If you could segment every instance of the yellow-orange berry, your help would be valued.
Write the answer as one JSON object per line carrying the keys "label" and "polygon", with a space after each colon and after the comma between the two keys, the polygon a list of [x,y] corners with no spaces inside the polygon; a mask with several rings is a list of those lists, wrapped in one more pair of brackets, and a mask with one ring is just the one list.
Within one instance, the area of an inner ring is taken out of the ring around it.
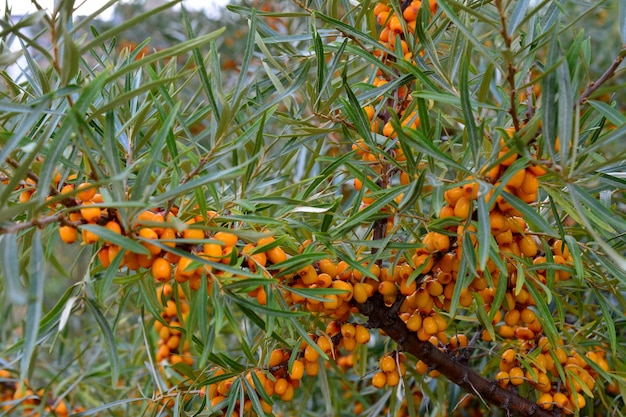
{"label": "yellow-orange berry", "polygon": [[299,380],[303,377],[304,373],[304,364],[299,360],[295,360],[292,365],[291,371],[289,375],[292,380]]}
{"label": "yellow-orange berry", "polygon": [[75,242],[76,241],[78,237],[78,233],[77,229],[71,226],[60,226],[59,228],[59,232],[61,239],[64,243],[70,244]]}
{"label": "yellow-orange berry", "polygon": [[236,245],[238,239],[237,235],[231,233],[225,232],[218,232],[214,235],[214,239],[223,242],[224,246],[228,247],[232,247]]}
{"label": "yellow-orange berry", "polygon": [[524,372],[521,368],[517,367],[513,367],[509,372],[510,379],[510,383],[517,386],[522,384],[524,381]]}
{"label": "yellow-orange berry", "polygon": [[376,372],[372,378],[372,385],[377,388],[381,388],[384,387],[387,381],[387,376],[384,372],[380,371]]}
{"label": "yellow-orange berry", "polygon": [[151,268],[152,274],[156,281],[163,282],[167,281],[171,278],[172,274],[172,267],[170,263],[166,260],[162,258],[156,258],[153,262]]}
{"label": "yellow-orange berry", "polygon": [[355,338],[358,344],[368,344],[371,336],[369,331],[370,330],[365,327],[361,325],[357,325],[356,327],[355,334]]}
{"label": "yellow-orange berry", "polygon": [[98,207],[85,207],[80,209],[80,213],[83,218],[86,221],[90,223],[94,223],[101,218],[101,209]]}
{"label": "yellow-orange berry", "polygon": [[379,361],[379,365],[380,369],[384,372],[392,372],[396,370],[396,363],[394,358],[390,356],[387,355],[382,357]]}

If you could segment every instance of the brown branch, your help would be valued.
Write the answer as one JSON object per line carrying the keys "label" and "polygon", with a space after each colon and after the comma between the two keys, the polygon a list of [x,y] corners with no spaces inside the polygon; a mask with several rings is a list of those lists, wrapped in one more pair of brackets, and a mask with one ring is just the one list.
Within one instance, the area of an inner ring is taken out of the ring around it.
{"label": "brown branch", "polygon": [[508,415],[512,415],[524,417],[555,417],[560,415],[558,410],[553,413],[542,409],[536,404],[513,391],[502,388],[494,380],[490,380],[480,375],[464,363],[445,353],[429,342],[423,342],[418,339],[415,332],[410,332],[398,315],[385,305],[382,295],[377,293],[362,304],[355,303],[355,305],[362,314],[368,317],[368,327],[381,329],[401,347],[406,351],[426,363],[429,367],[438,371],[449,380],[469,393],[506,411]]}
{"label": "brown branch", "polygon": [[20,222],[11,224],[0,228],[0,235],[5,234],[10,234],[19,232],[19,231],[34,227],[42,228],[49,224],[54,223],[60,223],[64,225],[75,227],[84,223],[80,222],[71,222],[66,219],[63,213],[58,213],[53,215],[34,218],[28,221]]}
{"label": "brown branch", "polygon": [[614,75],[616,71],[619,66],[623,61],[626,54],[626,45],[622,47],[622,48],[618,56],[611,65],[605,72],[598,80],[590,82],[585,90],[578,99],[573,107],[579,106],[585,104],[589,96],[593,93],[608,80]]}

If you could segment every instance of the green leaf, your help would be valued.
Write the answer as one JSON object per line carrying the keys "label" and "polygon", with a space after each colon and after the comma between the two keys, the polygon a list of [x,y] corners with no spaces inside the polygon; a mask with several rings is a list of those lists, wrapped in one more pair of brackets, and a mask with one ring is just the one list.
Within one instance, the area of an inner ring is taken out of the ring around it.
{"label": "green leaf", "polygon": [[404,187],[395,187],[376,199],[373,203],[369,205],[352,216],[345,221],[334,228],[332,235],[335,238],[341,237],[347,232],[367,221],[380,212],[380,209],[393,202],[396,197],[402,193],[405,189]]}
{"label": "green leaf", "polygon": [[512,14],[508,20],[507,29],[507,34],[509,37],[514,34],[517,28],[524,19],[524,17],[530,2],[530,0],[518,0],[515,4]]}
{"label": "green leaf", "polygon": [[536,304],[536,307],[538,311],[537,318],[540,322],[545,333],[552,346],[557,346],[561,340],[561,337],[557,328],[551,312],[545,299],[552,299],[556,303],[561,303],[560,298],[552,296],[547,287],[542,286],[543,293],[536,287],[534,283],[527,279],[526,283],[526,287]]}
{"label": "green leaf", "polygon": [[599,112],[602,116],[606,117],[609,121],[617,126],[623,126],[626,122],[626,118],[619,110],[612,106],[603,102],[594,100],[588,100],[586,103],[590,105]]}
{"label": "green leaf", "polygon": [[529,205],[512,194],[503,191],[502,197],[517,210],[521,213],[523,217],[528,223],[530,225],[534,226],[534,230],[539,231],[553,237],[558,237],[558,234],[555,233],[549,223],[532,208]]}
{"label": "green leaf", "polygon": [[469,148],[473,158],[474,165],[477,165],[480,157],[480,139],[478,131],[475,124],[475,118],[470,100],[471,99],[471,95],[468,78],[470,70],[470,64],[471,50],[468,43],[466,44],[461,63],[460,76],[459,82],[461,105],[464,118],[465,130],[469,144]]}
{"label": "green leaf", "polygon": [[92,408],[88,410],[72,414],[71,413],[72,417],[85,417],[94,415],[98,415],[103,411],[108,410],[112,408],[121,406],[129,404],[134,402],[138,402],[153,401],[148,398],[127,398],[111,402]]}
{"label": "green leaf", "polygon": [[3,262],[3,273],[6,279],[6,286],[4,300],[5,305],[22,305],[26,304],[27,298],[22,288],[20,281],[19,256],[18,251],[19,246],[16,234],[12,233],[7,233],[0,237],[0,248],[2,248]]}
{"label": "green leaf", "polygon": [[42,315],[44,292],[45,270],[45,261],[44,257],[41,230],[37,229],[32,236],[29,270],[29,282],[28,303],[26,311],[24,334],[24,347],[22,357],[20,363],[20,379],[24,380],[31,377],[31,372],[33,371],[31,362],[38,338],[39,334],[39,328]]}
{"label": "green leaf", "polygon": [[257,303],[253,302],[234,294],[226,293],[226,297],[231,300],[236,304],[240,306],[250,310],[258,314],[265,314],[271,316],[282,318],[290,318],[307,315],[307,313],[277,309],[267,307]]}
{"label": "green leaf", "polygon": [[112,331],[106,319],[100,310],[89,298],[85,298],[85,303],[95,319],[102,332],[104,343],[109,360],[109,364],[111,368],[111,383],[113,387],[117,386],[119,377],[119,362],[116,341]]}

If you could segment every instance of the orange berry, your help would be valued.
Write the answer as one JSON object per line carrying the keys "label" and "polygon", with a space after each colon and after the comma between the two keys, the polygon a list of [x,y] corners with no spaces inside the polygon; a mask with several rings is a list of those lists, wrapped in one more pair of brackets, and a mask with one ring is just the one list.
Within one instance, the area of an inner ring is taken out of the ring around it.
{"label": "orange berry", "polygon": [[495,379],[498,384],[502,387],[507,387],[510,381],[510,377],[508,372],[502,371],[501,371],[496,374]]}
{"label": "orange berry", "polygon": [[446,201],[449,205],[454,207],[460,198],[463,197],[463,189],[460,187],[455,187],[444,192],[444,197]]}
{"label": "orange berry", "polygon": [[372,378],[372,385],[377,388],[383,388],[387,382],[387,374],[381,371],[377,372],[376,372]]}
{"label": "orange berry", "polygon": [[82,228],[81,232],[81,236],[82,240],[85,244],[89,244],[97,242],[99,240],[99,236],[92,232]]}
{"label": "orange berry", "polygon": [[237,244],[238,239],[237,235],[231,233],[225,232],[218,232],[214,235],[214,239],[223,242],[224,246],[229,247],[233,247]]}
{"label": "orange berry", "polygon": [[509,372],[510,379],[510,383],[516,386],[517,386],[521,385],[524,381],[524,372],[522,369],[518,367],[513,367]]}
{"label": "orange berry", "polygon": [[527,173],[520,187],[521,190],[526,194],[532,195],[533,194],[537,192],[539,186],[539,182],[537,178],[534,174],[531,173]]}
{"label": "orange berry", "polygon": [[433,335],[437,333],[438,331],[437,323],[435,319],[434,318],[429,316],[423,319],[422,329],[423,328],[425,333],[429,335]]}
{"label": "orange berry", "polygon": [[356,340],[358,344],[368,344],[371,336],[369,331],[370,330],[365,327],[361,325],[357,325],[355,331],[355,340]]}
{"label": "orange berry", "polygon": [[394,358],[390,356],[387,355],[382,357],[379,361],[379,366],[382,371],[387,373],[396,371],[396,363]]}
{"label": "orange berry", "polygon": [[532,330],[527,327],[517,327],[514,332],[516,338],[517,338],[521,340],[531,340],[535,338],[535,334]]}
{"label": "orange berry", "polygon": [[286,260],[287,259],[287,255],[283,249],[278,246],[271,249],[266,252],[267,259],[269,259],[272,264],[277,264],[282,262]]}
{"label": "orange berry", "polygon": [[304,364],[299,360],[295,360],[292,365],[291,371],[289,375],[292,380],[299,380],[303,377],[304,373]]}
{"label": "orange berry", "polygon": [[172,273],[172,267],[170,263],[166,260],[162,258],[156,258],[153,262],[151,268],[152,274],[156,281],[165,282],[171,279]]}
{"label": "orange berry", "polygon": [[86,207],[80,209],[80,213],[83,218],[86,221],[90,223],[94,223],[100,219],[101,217],[101,209],[98,207]]}
{"label": "orange berry", "polygon": [[467,219],[469,217],[470,213],[471,204],[471,200],[465,197],[461,197],[456,203],[454,207],[454,215],[463,219]]}
{"label": "orange berry", "polygon": [[553,396],[549,393],[542,393],[537,401],[537,403],[542,409],[546,410],[550,410],[552,409],[554,404],[553,401]]}
{"label": "orange berry", "polygon": [[400,380],[400,374],[396,371],[392,372],[386,373],[386,382],[389,387],[394,387],[398,385]]}
{"label": "orange berry", "polygon": [[558,392],[554,394],[552,400],[556,406],[560,408],[564,408],[568,406],[569,402],[568,396],[562,393]]}
{"label": "orange berry", "polygon": [[199,229],[194,229],[188,228],[183,231],[181,236],[183,239],[196,240],[201,240],[205,238],[205,235],[203,230]]}
{"label": "orange berry", "polygon": [[60,226],[59,228],[59,232],[61,239],[64,243],[70,244],[75,242],[77,240],[78,236],[78,231],[76,228],[69,226]]}
{"label": "orange berry", "polygon": [[76,196],[78,200],[84,201],[88,201],[92,199],[96,193],[97,191],[95,187],[89,188],[92,185],[89,183],[81,183],[77,188],[78,192]]}
{"label": "orange berry", "polygon": [[428,365],[424,362],[420,360],[416,363],[416,372],[418,372],[420,374],[425,374],[428,370]]}
{"label": "orange berry", "polygon": [[337,265],[329,259],[327,258],[326,258],[319,261],[318,266],[320,270],[320,272],[325,273],[329,275],[334,278],[337,274]]}
{"label": "orange berry", "polygon": [[285,359],[285,354],[283,350],[281,349],[276,349],[271,352],[270,357],[268,364],[269,368],[274,367],[282,363]]}

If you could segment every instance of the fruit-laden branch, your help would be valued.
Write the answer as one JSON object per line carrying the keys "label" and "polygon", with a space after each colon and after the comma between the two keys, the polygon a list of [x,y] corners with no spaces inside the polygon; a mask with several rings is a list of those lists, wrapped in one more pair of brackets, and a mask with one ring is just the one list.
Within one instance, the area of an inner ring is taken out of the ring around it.
{"label": "fruit-laden branch", "polygon": [[382,295],[376,293],[363,304],[354,303],[360,312],[367,317],[369,327],[382,329],[387,336],[395,340],[402,349],[418,358],[472,395],[476,395],[484,401],[493,404],[502,409],[507,411],[508,415],[514,415],[524,417],[554,417],[560,415],[543,410],[535,403],[520,396],[515,392],[502,388],[494,380],[488,380],[454,357],[443,352],[429,342],[423,342],[419,340],[415,332],[409,331],[404,323],[393,308],[385,305]]}

